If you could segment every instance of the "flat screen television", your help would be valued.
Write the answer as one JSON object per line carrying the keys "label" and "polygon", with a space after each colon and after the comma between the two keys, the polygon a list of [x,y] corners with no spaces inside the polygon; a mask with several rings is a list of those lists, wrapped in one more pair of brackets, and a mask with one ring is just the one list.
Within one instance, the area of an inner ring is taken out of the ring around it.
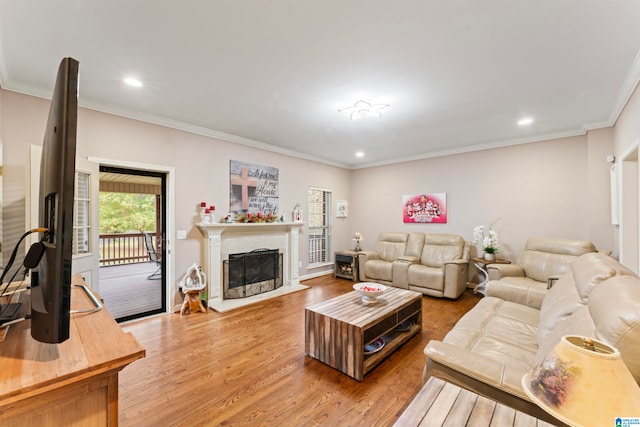
{"label": "flat screen television", "polygon": [[39,226],[48,229],[39,236],[44,248],[43,256],[31,274],[31,335],[35,340],[46,343],[60,343],[69,338],[70,324],[70,313],[74,196],[78,95],[78,78],[79,62],[71,58],[64,58],[59,67],[43,141],[40,168],[39,197]]}

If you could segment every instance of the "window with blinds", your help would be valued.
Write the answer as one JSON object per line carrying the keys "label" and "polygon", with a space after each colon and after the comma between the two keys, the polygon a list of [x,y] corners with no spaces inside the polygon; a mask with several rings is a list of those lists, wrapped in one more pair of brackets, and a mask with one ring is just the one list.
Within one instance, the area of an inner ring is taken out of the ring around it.
{"label": "window with blinds", "polygon": [[309,248],[308,246],[309,267],[323,265],[331,262],[331,191],[312,187],[308,191],[308,230]]}
{"label": "window with blinds", "polygon": [[90,244],[89,240],[90,236],[90,174],[76,171],[75,178],[74,210],[73,231],[73,255],[77,255],[89,253]]}

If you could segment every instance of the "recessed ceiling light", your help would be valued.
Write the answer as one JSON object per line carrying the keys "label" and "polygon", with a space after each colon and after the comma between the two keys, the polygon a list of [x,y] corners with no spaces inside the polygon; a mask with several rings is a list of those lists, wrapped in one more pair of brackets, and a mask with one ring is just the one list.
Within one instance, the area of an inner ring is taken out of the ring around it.
{"label": "recessed ceiling light", "polygon": [[361,118],[370,117],[381,117],[381,110],[389,106],[388,104],[374,104],[361,100],[356,102],[353,106],[338,110],[340,112],[349,115],[351,120],[356,120]]}
{"label": "recessed ceiling light", "polygon": [[142,87],[143,85],[141,81],[135,78],[129,77],[125,78],[122,80],[128,85],[135,87]]}
{"label": "recessed ceiling light", "polygon": [[360,151],[358,152],[356,152],[355,155],[357,157],[364,157],[364,152]]}
{"label": "recessed ceiling light", "polygon": [[524,126],[532,124],[534,120],[532,119],[534,118],[526,117],[521,119],[517,122],[519,126]]}

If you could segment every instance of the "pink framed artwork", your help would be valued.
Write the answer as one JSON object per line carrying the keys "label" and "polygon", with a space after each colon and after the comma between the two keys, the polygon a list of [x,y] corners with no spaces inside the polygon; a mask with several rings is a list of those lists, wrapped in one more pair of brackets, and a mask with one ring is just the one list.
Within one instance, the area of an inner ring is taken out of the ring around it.
{"label": "pink framed artwork", "polygon": [[403,196],[403,223],[447,223],[446,193],[430,193],[432,194],[408,195]]}

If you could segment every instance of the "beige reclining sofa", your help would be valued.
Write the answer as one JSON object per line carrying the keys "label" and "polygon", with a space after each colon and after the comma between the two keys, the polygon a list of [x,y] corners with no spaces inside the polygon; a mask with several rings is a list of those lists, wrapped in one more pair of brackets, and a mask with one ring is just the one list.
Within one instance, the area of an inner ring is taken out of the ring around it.
{"label": "beige reclining sofa", "polygon": [[458,235],[414,232],[409,233],[397,232],[382,232],[376,241],[374,251],[363,251],[358,253],[359,271],[359,277],[361,281],[381,283],[395,287],[412,290],[435,297],[458,298],[467,286],[467,282],[469,255],[469,246],[462,237]]}
{"label": "beige reclining sofa", "polygon": [[518,255],[517,262],[513,264],[488,264],[487,269],[489,281],[486,285],[486,289],[491,288],[491,295],[504,297],[516,302],[539,305],[544,297],[550,284],[560,276],[568,271],[572,262],[580,256],[587,253],[596,252],[595,245],[591,241],[554,238],[528,238],[524,247]]}
{"label": "beige reclining sofa", "polygon": [[489,287],[487,295],[472,309],[464,315],[442,341],[430,340],[424,351],[427,358],[423,381],[432,376],[436,376],[519,410],[553,423],[558,423],[532,402],[521,388],[521,378],[545,357],[564,335],[576,335],[594,338],[618,349],[624,362],[640,384],[640,277],[607,255],[595,252],[579,256],[571,265],[568,272],[562,275],[548,291],[539,305],[528,305],[493,296]]}

